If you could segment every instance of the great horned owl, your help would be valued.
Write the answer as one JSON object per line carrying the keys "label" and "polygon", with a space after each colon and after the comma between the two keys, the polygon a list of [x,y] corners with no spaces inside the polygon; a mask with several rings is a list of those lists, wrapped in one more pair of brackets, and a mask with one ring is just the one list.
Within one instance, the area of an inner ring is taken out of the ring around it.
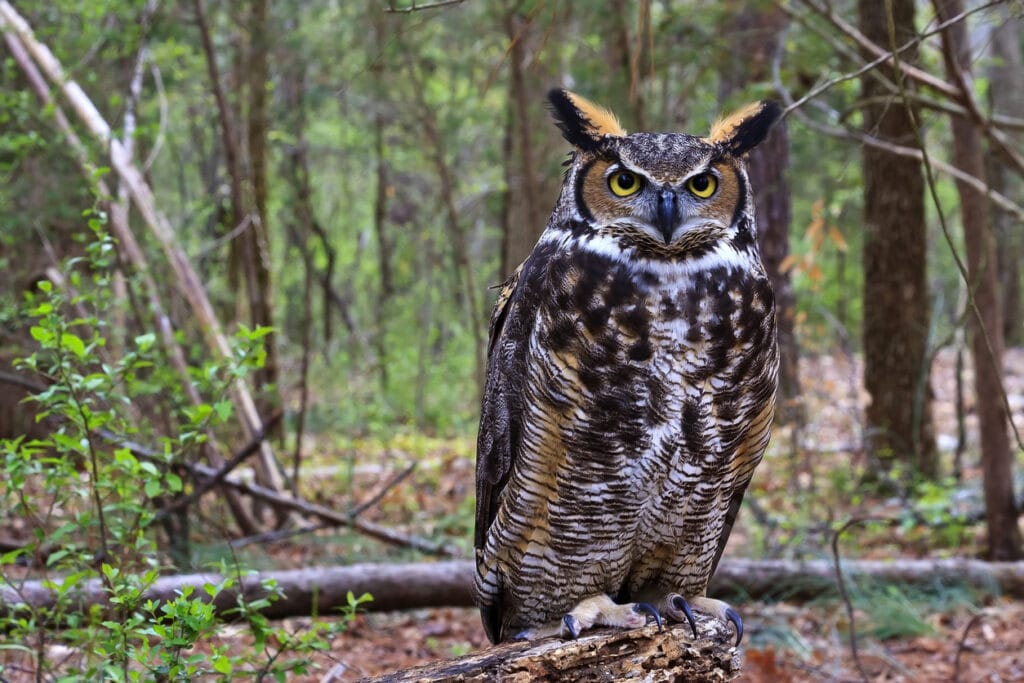
{"label": "great horned owl", "polygon": [[734,622],[739,643],[743,622],[729,605],[706,597],[706,587],[719,561],[749,481],[766,448],[774,412],[778,359],[773,295],[758,253],[752,194],[742,158],[764,138],[781,111],[773,102],[756,102],[717,122],[705,138],[681,134],[625,133],[612,113],[570,92],[555,89],[548,95],[554,117],[573,150],[557,205],[533,252],[504,285],[491,318],[487,373],[478,441],[475,593],[491,641],[559,635],[572,638],[593,625],[636,627],[649,616],[694,624],[690,605]]}

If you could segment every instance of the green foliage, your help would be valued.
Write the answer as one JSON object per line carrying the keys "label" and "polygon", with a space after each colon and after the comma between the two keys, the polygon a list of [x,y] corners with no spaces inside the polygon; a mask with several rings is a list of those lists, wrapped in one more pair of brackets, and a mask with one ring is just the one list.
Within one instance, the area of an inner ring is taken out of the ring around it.
{"label": "green foliage", "polygon": [[[177,378],[156,369],[166,366],[154,333],[139,334],[115,357],[110,355],[112,295],[109,273],[115,246],[103,230],[102,215],[87,213],[94,239],[84,246],[84,255],[64,265],[68,278],[63,290],[44,280],[28,298],[25,312],[37,349],[20,364],[50,381],[46,389],[33,396],[37,417],[55,426],[47,439],[27,441],[23,438],[0,441],[4,477],[0,483],[0,510],[27,523],[30,541],[0,558],[0,582],[17,590],[25,578],[42,579],[55,598],[52,607],[22,609],[0,617],[0,630],[10,642],[33,643],[31,658],[40,680],[136,681],[256,678],[281,680],[310,666],[309,654],[321,649],[351,619],[358,605],[370,597],[351,597],[340,619],[315,622],[296,634],[271,623],[258,611],[282,597],[277,585],[264,581],[262,598],[238,600],[230,615],[247,625],[253,644],[247,649],[219,640],[213,599],[237,585],[244,570],[224,564],[219,568],[224,580],[195,593],[188,587],[172,601],[157,604],[144,596],[166,566],[165,539],[159,533],[159,507],[185,492],[186,484],[178,467],[207,436],[211,428],[231,418],[231,402],[219,400],[188,406]],[[208,364],[194,371],[195,385],[203,395],[223,396],[231,383],[264,362],[261,341],[270,330],[242,328],[235,336],[231,361]],[[140,436],[152,438],[152,430],[140,431],[136,406],[157,394],[174,410],[175,431],[161,436],[162,449],[141,451],[126,444]],[[108,603],[80,613],[76,595],[88,585],[100,585]],[[33,564],[41,560],[45,564],[29,574],[9,570],[15,563]],[[51,656],[49,645],[60,646],[65,654]]]}

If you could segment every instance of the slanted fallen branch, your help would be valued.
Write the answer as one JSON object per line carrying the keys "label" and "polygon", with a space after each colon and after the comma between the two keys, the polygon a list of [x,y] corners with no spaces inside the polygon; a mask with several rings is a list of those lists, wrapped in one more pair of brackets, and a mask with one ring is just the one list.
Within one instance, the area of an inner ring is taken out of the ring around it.
{"label": "slanted fallen branch", "polygon": [[478,682],[491,681],[525,682],[536,681],[559,681],[565,683],[580,681],[730,681],[740,676],[743,660],[742,649],[733,646],[735,635],[722,621],[703,615],[696,615],[699,639],[694,640],[689,625],[675,625],[659,631],[656,626],[630,630],[602,630],[584,634],[578,640],[566,641],[551,638],[533,643],[518,642],[498,645],[456,659],[437,662],[370,679],[377,683],[452,681]]}

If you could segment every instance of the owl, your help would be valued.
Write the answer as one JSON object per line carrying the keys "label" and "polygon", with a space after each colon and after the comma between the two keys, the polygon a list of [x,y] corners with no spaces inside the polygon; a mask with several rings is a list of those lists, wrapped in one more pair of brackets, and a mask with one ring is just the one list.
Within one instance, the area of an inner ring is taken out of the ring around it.
{"label": "owl", "polygon": [[693,608],[732,622],[740,642],[743,621],[730,605],[705,596],[753,472],[767,447],[777,388],[778,356],[773,294],[758,252],[752,195],[743,156],[762,141],[781,112],[775,102],[756,102],[717,122],[706,137],[666,133],[626,133],[612,113],[566,90],[553,90],[548,96],[554,119],[573,149],[558,202],[534,250],[503,286],[492,314],[476,464],[475,595],[491,642],[552,636],[574,638],[593,625],[632,628],[663,619],[688,624],[697,637]]}

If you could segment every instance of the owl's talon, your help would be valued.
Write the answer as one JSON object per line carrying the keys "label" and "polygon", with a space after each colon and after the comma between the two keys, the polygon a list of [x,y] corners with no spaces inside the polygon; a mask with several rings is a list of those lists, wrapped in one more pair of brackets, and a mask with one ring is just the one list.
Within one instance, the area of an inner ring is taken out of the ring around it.
{"label": "owl's talon", "polygon": [[570,639],[575,640],[579,637],[582,627],[579,620],[571,614],[566,614],[563,618],[562,623],[563,621],[563,638],[567,634]]}
{"label": "owl's talon", "polygon": [[724,612],[724,616],[736,627],[737,635],[735,646],[739,646],[744,632],[742,619],[738,613],[733,608],[729,607]]}
{"label": "owl's talon", "polygon": [[[678,594],[673,594],[669,600],[670,607],[674,609],[676,613],[670,616],[678,617],[680,613],[684,616],[691,627],[694,640],[698,638],[697,631],[696,622],[689,604],[685,598]],[[676,620],[681,622],[683,620],[678,618]]]}
{"label": "owl's talon", "polygon": [[639,614],[641,613],[645,613],[653,618],[658,627],[659,632],[663,630],[662,618],[658,610],[652,604],[641,602],[633,604],[633,611]]}

